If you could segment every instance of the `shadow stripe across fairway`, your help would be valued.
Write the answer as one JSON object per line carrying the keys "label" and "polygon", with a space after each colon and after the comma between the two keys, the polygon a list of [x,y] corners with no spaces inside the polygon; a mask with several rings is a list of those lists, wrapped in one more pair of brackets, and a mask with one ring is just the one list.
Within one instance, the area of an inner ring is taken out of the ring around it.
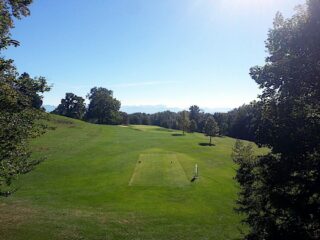
{"label": "shadow stripe across fairway", "polygon": [[159,186],[176,187],[185,186],[190,184],[185,172],[175,154],[153,153],[149,153],[145,154],[140,154],[133,173],[128,185],[131,186]]}

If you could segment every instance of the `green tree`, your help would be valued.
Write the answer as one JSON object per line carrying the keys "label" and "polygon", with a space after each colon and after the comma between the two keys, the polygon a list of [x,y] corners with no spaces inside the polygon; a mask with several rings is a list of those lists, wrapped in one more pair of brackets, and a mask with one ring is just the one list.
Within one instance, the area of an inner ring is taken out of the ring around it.
{"label": "green tree", "polygon": [[195,120],[191,120],[190,123],[190,127],[189,128],[190,132],[195,132],[197,129],[197,124]]}
{"label": "green tree", "polygon": [[11,45],[18,46],[19,42],[15,40],[11,39],[11,37],[10,30],[15,27],[14,26],[14,18],[20,19],[24,16],[26,16],[30,15],[30,12],[28,7],[32,2],[32,0],[1,0],[0,3],[0,10],[1,14],[0,21],[0,50],[4,49]]}
{"label": "green tree", "polygon": [[52,113],[65,116],[72,118],[78,119],[82,119],[84,116],[86,111],[85,100],[85,99],[72,93],[66,93],[66,94],[65,98],[61,100],[61,102],[58,106]]}
{"label": "green tree", "polygon": [[[257,134],[258,144],[267,146],[273,149],[271,153],[257,158],[247,171],[246,176],[238,178],[242,192],[247,195],[239,198],[239,211],[246,214],[245,222],[249,225],[250,229],[244,239],[259,239],[264,240],[279,239],[308,240],[320,238],[320,100],[320,54],[320,13],[320,0],[310,0],[305,7],[298,8],[296,14],[287,20],[279,12],[276,16],[273,29],[270,30],[266,44],[269,53],[264,66],[253,67],[250,72],[251,76],[259,85],[262,90],[261,99],[262,112]],[[239,161],[240,169],[246,164]]]}
{"label": "green tree", "polygon": [[220,130],[220,134],[223,135],[228,135],[229,131],[228,133],[229,127],[229,123],[228,119],[229,119],[230,112],[226,113],[216,112],[213,116],[216,121],[218,125]]}
{"label": "green tree", "polygon": [[[41,94],[50,89],[47,84],[45,78],[41,77],[37,78],[31,78],[27,73],[19,74],[13,64],[13,59],[6,60],[0,56],[0,195],[6,196],[11,193],[10,185],[12,181],[16,176],[30,171],[41,160],[37,159],[32,159],[28,146],[28,141],[42,133],[46,127],[41,120],[46,118],[47,115],[41,110],[42,100]],[[19,42],[11,39],[10,31],[14,26],[14,18],[20,19],[22,16],[26,16],[30,14],[28,7],[32,0],[0,0],[0,7],[1,14],[0,19],[0,53],[10,45],[18,46]]]}
{"label": "green tree", "polygon": [[[196,105],[193,105],[189,107],[189,117],[190,121],[194,120],[196,124],[196,126],[197,126],[200,120],[201,116],[201,112],[200,108]],[[197,131],[197,129],[193,130],[196,131]]]}
{"label": "green tree", "polygon": [[119,114],[120,112],[121,120],[121,124],[124,125],[129,125],[130,123],[129,115],[125,112],[121,112],[120,110]]}
{"label": "green tree", "polygon": [[[243,139],[252,141],[256,141],[256,135],[259,124],[261,120],[261,102],[254,101],[249,104],[245,104],[237,108],[230,111],[226,114],[228,127],[227,130],[227,135],[239,139]],[[218,122],[219,126],[225,127],[223,122],[220,121],[219,117],[215,118]],[[217,115],[214,116],[217,117]],[[226,129],[223,130],[226,131]]]}
{"label": "green tree", "polygon": [[214,119],[213,117],[209,117],[206,121],[204,129],[204,133],[208,136],[209,136],[209,145],[212,145],[212,137],[214,137],[218,135],[219,133],[219,128],[217,123]]}
{"label": "green tree", "polygon": [[179,112],[179,122],[180,128],[183,132],[183,135],[185,135],[185,132],[188,130],[190,122],[189,117],[188,111],[183,111]]}
{"label": "green tree", "polygon": [[31,170],[39,161],[30,158],[30,152],[28,148],[28,140],[44,132],[45,126],[39,119],[46,119],[46,115],[40,108],[42,104],[42,98],[40,94],[49,90],[44,78],[31,78],[26,74],[18,75],[10,60],[6,61],[2,59],[0,62],[0,146],[0,195],[8,195],[10,192],[9,187],[12,181],[17,175],[25,173]]}
{"label": "green tree", "polygon": [[99,87],[100,88],[94,87],[87,96],[90,101],[88,108],[87,115],[86,117],[89,121],[100,124],[121,124],[121,115],[119,111],[121,104],[118,100],[113,97],[113,92],[105,88]]}
{"label": "green tree", "polygon": [[175,129],[179,129],[179,113],[177,113],[169,111],[165,111],[163,112],[159,112],[152,114],[149,115],[150,124],[167,128]]}
{"label": "green tree", "polygon": [[208,118],[213,117],[213,115],[209,113],[200,112],[199,119],[197,123],[198,132],[200,132],[204,133],[204,130],[206,122]]}

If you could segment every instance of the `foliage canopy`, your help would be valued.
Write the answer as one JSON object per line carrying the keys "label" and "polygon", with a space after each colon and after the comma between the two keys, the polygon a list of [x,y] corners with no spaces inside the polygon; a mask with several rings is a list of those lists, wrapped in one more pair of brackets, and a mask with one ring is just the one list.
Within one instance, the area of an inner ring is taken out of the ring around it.
{"label": "foliage canopy", "polygon": [[[13,64],[13,60],[7,60],[0,56],[0,195],[6,195],[10,194],[9,186],[14,178],[18,175],[30,171],[40,160],[35,160],[30,158],[30,152],[28,149],[28,140],[44,132],[45,126],[40,120],[47,117],[41,108],[42,104],[42,98],[41,94],[51,89],[47,84],[45,78],[41,77],[37,78],[31,78],[28,73],[19,74]],[[0,0],[0,7],[1,14],[0,21],[0,51],[11,45],[17,46],[20,43],[11,39],[10,30],[14,27],[13,20],[14,17],[19,19],[30,14],[28,7],[32,0]]]}
{"label": "foliage canopy", "polygon": [[284,19],[280,12],[276,16],[273,28],[269,32],[266,44],[269,53],[264,66],[253,67],[250,71],[252,77],[262,89],[261,99],[261,117],[257,131],[257,140],[259,144],[272,148],[272,153],[259,157],[254,161],[240,161],[238,157],[233,159],[240,165],[236,177],[241,187],[238,210],[247,216],[245,221],[250,227],[250,232],[244,237],[249,240],[294,239],[320,239],[320,233],[320,128],[320,30],[320,0],[310,0],[305,7],[300,7],[292,18]]}

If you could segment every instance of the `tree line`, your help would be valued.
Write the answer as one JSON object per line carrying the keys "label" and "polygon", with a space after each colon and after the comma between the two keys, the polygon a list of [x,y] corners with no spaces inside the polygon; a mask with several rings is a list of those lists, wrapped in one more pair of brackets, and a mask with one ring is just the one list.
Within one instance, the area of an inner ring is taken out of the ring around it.
{"label": "tree line", "polygon": [[[141,113],[141,112],[129,114],[126,119],[125,124],[148,125],[154,125],[166,128],[175,129],[183,129],[189,132],[197,132],[204,133],[206,123],[209,118],[213,118],[217,125],[219,130],[219,135],[229,136],[235,138],[253,141],[255,141],[256,132],[259,124],[260,115],[259,102],[254,101],[249,104],[245,104],[226,113],[222,113],[218,112],[213,114],[203,112],[198,105],[193,105],[189,107],[188,111],[183,111],[177,113],[169,111],[160,112],[152,114]],[[180,120],[181,116],[184,112],[186,112],[186,123],[183,128]]]}
{"label": "tree line", "polygon": [[212,114],[209,114],[201,112],[199,107],[194,105],[190,107],[189,111],[182,111],[177,113],[169,111],[159,112],[154,114],[138,113],[129,114],[120,111],[121,104],[120,101],[113,97],[113,91],[102,87],[93,87],[87,97],[90,101],[87,107],[85,103],[85,99],[72,93],[66,93],[65,98],[61,99],[61,103],[57,107],[52,113],[77,119],[79,119],[98,124],[111,124],[115,125],[119,124],[154,125],[172,129],[178,129],[182,130],[184,136],[186,132],[195,132],[197,131],[205,134],[210,137],[209,145],[212,145],[211,138],[219,134],[219,127]]}
{"label": "tree line", "polygon": [[113,91],[102,87],[93,87],[87,97],[90,102],[87,107],[84,98],[71,93],[66,93],[65,98],[61,99],[61,102],[58,106],[52,113],[99,124],[111,124],[115,125],[122,124],[127,125],[131,124],[136,125],[153,125],[176,130],[182,130],[184,135],[185,132],[192,132],[207,133],[206,128],[206,124],[209,118],[217,130],[215,135],[222,135],[245,140],[256,141],[256,132],[258,128],[261,112],[261,103],[254,101],[249,104],[245,104],[226,113],[204,113],[198,105],[191,105],[187,112],[186,110],[179,112],[166,111],[149,114],[140,112],[129,114],[120,111],[121,102],[113,97]]}

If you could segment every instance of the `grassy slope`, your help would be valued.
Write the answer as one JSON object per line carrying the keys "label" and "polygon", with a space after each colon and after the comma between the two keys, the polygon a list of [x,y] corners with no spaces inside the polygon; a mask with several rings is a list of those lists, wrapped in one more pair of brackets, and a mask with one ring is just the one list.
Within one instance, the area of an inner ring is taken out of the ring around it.
{"label": "grassy slope", "polygon": [[[199,143],[208,141],[202,134],[188,134],[184,136],[174,136],[178,133],[156,127],[140,126],[123,127],[117,126],[98,126],[53,115],[51,124],[57,127],[34,141],[32,145],[35,152],[35,157],[45,156],[46,160],[34,171],[21,177],[15,183],[19,190],[12,196],[6,199],[0,199],[0,239],[185,239],[229,239],[239,236],[240,218],[233,211],[236,189],[233,179],[234,167],[229,155],[235,140],[227,137],[213,139],[217,146],[211,147],[202,147]],[[164,154],[175,154],[188,179],[192,178],[193,168],[196,162],[199,167],[200,179],[192,184],[153,186],[146,184],[129,186],[129,182],[135,170],[139,157]]]}

